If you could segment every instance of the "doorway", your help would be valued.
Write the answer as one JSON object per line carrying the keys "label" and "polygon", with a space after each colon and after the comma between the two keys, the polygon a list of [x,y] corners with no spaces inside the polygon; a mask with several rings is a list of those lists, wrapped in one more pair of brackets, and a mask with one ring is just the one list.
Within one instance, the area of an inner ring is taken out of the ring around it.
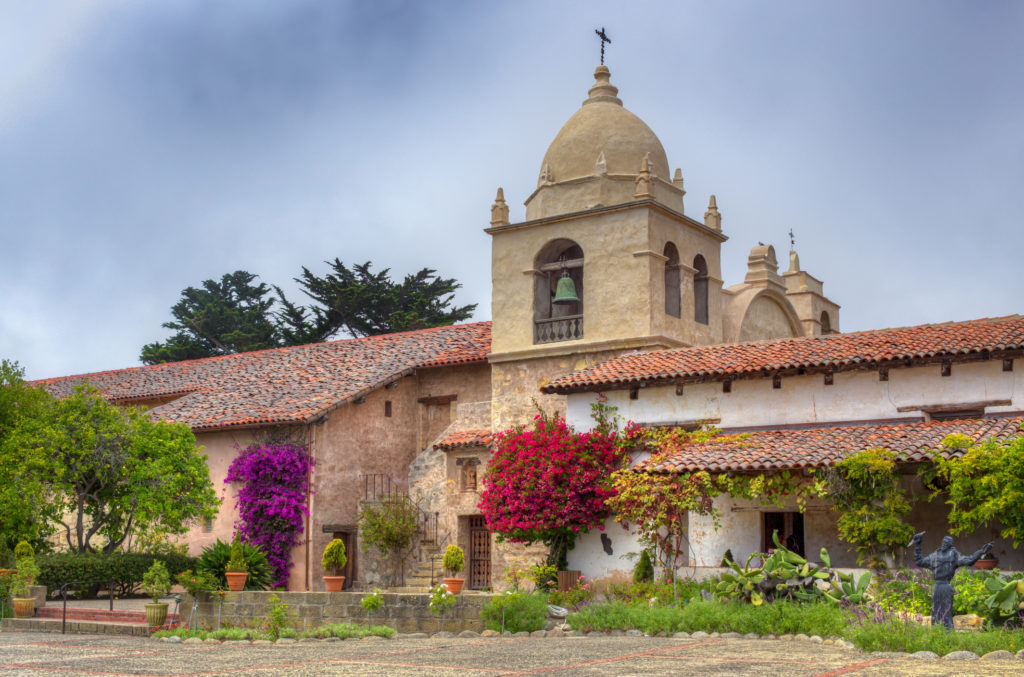
{"label": "doorway", "polygon": [[342,590],[348,590],[352,588],[357,574],[357,559],[358,555],[357,542],[357,533],[354,529],[353,531],[334,531],[331,538],[342,540],[345,546],[345,552],[347,556],[347,562],[341,573],[345,578]]}
{"label": "doorway", "polygon": [[491,587],[491,554],[490,549],[491,535],[482,516],[474,516],[469,518],[470,551],[469,562],[469,589],[487,589]]}
{"label": "doorway", "polygon": [[764,512],[763,517],[763,524],[761,544],[762,553],[775,548],[772,534],[777,531],[780,542],[787,548],[801,556],[805,554],[804,522],[802,513],[796,512]]}

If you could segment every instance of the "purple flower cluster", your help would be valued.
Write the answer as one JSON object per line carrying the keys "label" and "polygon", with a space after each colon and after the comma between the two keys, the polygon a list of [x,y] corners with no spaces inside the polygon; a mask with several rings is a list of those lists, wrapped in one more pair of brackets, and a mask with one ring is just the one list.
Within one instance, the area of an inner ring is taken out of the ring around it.
{"label": "purple flower cluster", "polygon": [[239,482],[244,484],[237,493],[236,506],[240,519],[236,527],[241,538],[265,553],[276,577],[275,585],[286,588],[291,564],[291,551],[304,528],[303,521],[308,514],[306,495],[312,461],[305,446],[287,444],[256,444],[245,449],[232,463],[224,483]]}

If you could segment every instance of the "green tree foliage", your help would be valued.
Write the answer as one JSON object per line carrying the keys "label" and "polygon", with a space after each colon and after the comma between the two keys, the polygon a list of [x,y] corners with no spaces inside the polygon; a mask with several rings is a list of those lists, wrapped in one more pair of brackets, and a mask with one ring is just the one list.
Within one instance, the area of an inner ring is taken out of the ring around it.
{"label": "green tree foliage", "polygon": [[859,563],[877,565],[882,555],[894,555],[898,548],[905,546],[914,533],[913,527],[902,520],[912,507],[906,492],[900,487],[900,475],[896,468],[896,457],[894,453],[881,447],[857,452],[830,468],[819,471],[826,496],[832,501],[833,509],[840,513],[837,524],[840,538],[856,547]]}
{"label": "green tree foliage", "polygon": [[269,296],[270,288],[264,283],[253,284],[256,275],[240,270],[223,276],[220,281],[205,280],[200,288],[188,287],[182,291],[181,298],[170,310],[174,320],[162,325],[177,332],[166,341],[148,344],[143,347],[140,358],[144,364],[153,364],[221,355],[276,347],[280,345],[279,334],[271,312],[275,300]]}
{"label": "green tree foliage", "polygon": [[327,274],[319,276],[304,267],[301,276],[294,279],[313,304],[305,306],[290,301],[279,287],[275,287],[277,298],[271,297],[271,286],[255,282],[258,276],[241,270],[226,274],[218,281],[211,279],[203,281],[200,288],[188,287],[182,291],[181,298],[171,309],[173,320],[162,325],[177,332],[165,341],[147,344],[142,348],[140,359],[144,364],[154,364],[325,341],[342,334],[357,337],[449,325],[470,318],[477,305],[453,306],[454,292],[462,286],[453,279],[440,277],[433,269],[425,268],[399,282],[392,280],[388,268],[374,273],[370,262],[347,267],[338,259],[334,259]]}
{"label": "green tree foliage", "polygon": [[[109,551],[117,550],[131,534],[156,530],[171,534],[184,533],[192,520],[215,517],[218,504],[204,456],[198,452],[194,435],[187,425],[157,421],[140,409],[116,407],[102,399],[95,388],[81,385],[70,398],[49,400],[36,416],[22,420],[11,436],[11,445],[21,451],[17,457],[8,456],[19,484],[33,494],[41,489],[49,499],[42,509],[43,516],[62,524],[67,545],[76,552]],[[102,545],[94,545],[92,539],[98,536]]]}
{"label": "green tree foliage", "polygon": [[948,448],[960,449],[964,452],[951,458],[935,457],[937,476],[946,482],[947,503],[951,506],[949,517],[952,533],[959,534],[973,530],[980,526],[1000,524],[1002,537],[1013,539],[1014,547],[1019,547],[1024,540],[1024,435],[1008,441],[992,440],[975,443],[963,435],[950,435],[943,443]]}
{"label": "green tree foliage", "polygon": [[29,386],[23,379],[23,371],[16,362],[4,360],[0,362],[0,551],[10,552],[19,541],[27,540],[39,546],[45,536],[52,532],[52,528],[42,515],[47,501],[44,490],[38,482],[26,481],[20,473],[22,453],[15,440],[15,433],[23,422],[35,418],[53,399],[44,389]]}
{"label": "green tree foliage", "polygon": [[337,258],[332,262],[327,262],[331,269],[326,275],[317,276],[304,266],[302,276],[295,278],[301,289],[315,303],[306,311],[287,301],[281,290],[277,289],[284,310],[279,314],[283,335],[292,343],[328,340],[342,332],[354,337],[374,335],[449,325],[470,318],[477,304],[453,307],[454,293],[462,285],[453,279],[441,278],[434,269],[425,268],[397,283],[389,277],[390,268],[375,273],[371,271],[372,263],[356,264],[349,268]]}

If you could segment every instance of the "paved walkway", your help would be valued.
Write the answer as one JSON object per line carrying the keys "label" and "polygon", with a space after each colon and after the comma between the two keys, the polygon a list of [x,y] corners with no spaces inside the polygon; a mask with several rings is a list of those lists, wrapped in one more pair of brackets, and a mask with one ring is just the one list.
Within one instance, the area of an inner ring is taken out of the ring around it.
{"label": "paved walkway", "polygon": [[493,676],[498,675],[610,676],[635,675],[792,676],[796,677],[945,675],[952,676],[1012,675],[1024,677],[1024,661],[971,661],[890,659],[836,646],[768,640],[724,639],[681,639],[633,637],[420,639],[352,640],[337,642],[304,642],[284,645],[216,644],[171,644],[145,639],[87,636],[59,636],[31,633],[5,633],[0,636],[0,673],[8,677],[47,677],[61,675],[154,675],[184,677],[239,675],[247,677],[325,675]]}

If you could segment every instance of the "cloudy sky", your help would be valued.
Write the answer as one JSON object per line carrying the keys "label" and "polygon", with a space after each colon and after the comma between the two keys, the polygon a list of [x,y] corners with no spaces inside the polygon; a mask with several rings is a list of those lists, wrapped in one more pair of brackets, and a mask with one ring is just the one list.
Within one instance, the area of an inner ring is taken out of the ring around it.
{"label": "cloudy sky", "polygon": [[456,301],[480,304],[476,319],[489,319],[489,207],[499,184],[520,221],[547,145],[586,95],[599,54],[593,29],[604,25],[613,40],[606,59],[625,106],[649,123],[686,179],[688,213],[700,219],[710,193],[717,194],[726,234],[722,270],[728,285],[742,280],[747,251],[759,241],[775,244],[783,259],[792,227],[804,268],[826,281],[826,292],[842,305],[841,328],[846,331],[1024,312],[1024,39],[1024,3],[1014,1],[702,2],[421,2],[235,1],[0,0],[0,357],[19,361],[31,379],[137,365],[141,345],[168,336],[162,325],[183,288],[243,268],[289,290],[303,265],[322,273],[325,259],[373,263],[402,275],[428,265],[465,284]]}

